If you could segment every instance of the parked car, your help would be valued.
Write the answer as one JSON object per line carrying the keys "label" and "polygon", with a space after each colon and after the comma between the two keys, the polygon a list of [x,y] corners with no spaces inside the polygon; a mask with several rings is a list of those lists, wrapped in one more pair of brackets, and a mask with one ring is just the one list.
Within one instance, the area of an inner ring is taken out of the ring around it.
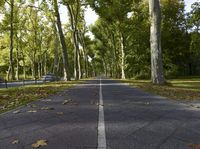
{"label": "parked car", "polygon": [[56,76],[52,73],[49,73],[47,74],[43,76],[42,76],[41,80],[43,81],[47,81],[52,82],[57,80]]}
{"label": "parked car", "polygon": [[3,83],[5,81],[1,76],[0,79],[0,83]]}

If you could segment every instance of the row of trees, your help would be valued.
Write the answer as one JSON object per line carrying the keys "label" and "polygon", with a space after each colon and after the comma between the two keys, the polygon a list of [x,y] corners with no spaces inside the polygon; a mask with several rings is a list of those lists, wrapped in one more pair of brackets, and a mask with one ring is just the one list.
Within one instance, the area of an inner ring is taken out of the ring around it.
{"label": "row of trees", "polygon": [[[6,0],[0,2],[0,13],[4,15],[0,23],[0,72],[6,74],[8,79],[19,79],[22,74],[25,80],[30,73],[33,78],[39,78],[45,73],[52,72],[59,76],[64,76],[64,80],[69,80],[72,76],[76,79],[102,73],[102,72],[113,77],[125,79],[127,77],[148,78],[152,75],[152,82],[158,84],[164,83],[164,76],[189,75],[200,75],[199,63],[200,55],[200,35],[199,31],[200,19],[200,6],[199,2],[193,3],[191,12],[185,13],[183,0],[161,0],[161,12],[159,0],[117,0],[113,1],[103,0],[52,0],[48,1],[42,0]],[[86,34],[88,30],[85,24],[84,15],[84,11],[88,5],[99,15],[99,19],[90,28],[96,39],[91,40]],[[58,8],[62,4],[68,11],[69,23],[62,25]],[[164,74],[163,71],[163,64],[164,66]]]}
{"label": "row of trees", "polygon": [[[59,1],[55,0],[49,1],[34,0],[30,1],[24,0],[19,1],[17,0],[6,0],[0,2],[0,11],[3,16],[0,23],[0,68],[0,72],[7,75],[7,79],[19,79],[22,74],[25,80],[31,73],[31,77],[36,79],[49,72],[53,72],[58,76],[64,76],[64,80],[69,80],[73,75],[75,79],[79,79],[84,76],[87,77],[89,74],[89,70],[92,64],[87,61],[90,54],[90,43],[92,42],[89,37],[85,35],[87,31],[84,18],[85,2],[78,0],[64,1],[66,0]],[[62,24],[60,19],[59,8],[62,4],[68,11],[69,20],[67,24]]]}
{"label": "row of trees", "polygon": [[[200,34],[199,30],[200,16],[200,3],[197,2],[192,5],[192,10],[188,13],[185,12],[185,5],[183,0],[161,0],[161,16],[159,16],[159,1],[152,0],[150,4],[147,0],[139,1],[125,0],[127,1],[119,0],[115,1],[99,0],[95,2],[91,0],[90,3],[93,9],[101,16],[96,23],[90,28],[95,36],[95,44],[96,60],[99,64],[99,71],[105,70],[105,73],[114,77],[129,78],[135,77],[138,78],[148,78],[152,77],[154,83],[164,83],[164,76],[169,77],[174,77],[182,75],[200,75],[200,54],[199,56],[200,48]],[[156,31],[156,27],[161,26],[161,35],[158,27]],[[149,18],[149,9],[151,12],[151,21]],[[163,63],[164,75],[162,70],[162,60]],[[149,41],[151,36],[151,47]],[[159,35],[162,38],[160,43]],[[160,25],[160,18],[162,18],[162,21]],[[161,48],[163,53],[161,56]],[[156,9],[158,12],[154,13]],[[148,7],[154,5],[154,7]],[[151,31],[149,29],[151,25]]]}

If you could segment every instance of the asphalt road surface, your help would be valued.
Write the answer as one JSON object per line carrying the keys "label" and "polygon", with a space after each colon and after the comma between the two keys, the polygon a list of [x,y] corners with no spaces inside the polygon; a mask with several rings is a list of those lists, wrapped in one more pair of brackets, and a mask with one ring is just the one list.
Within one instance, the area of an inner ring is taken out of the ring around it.
{"label": "asphalt road surface", "polygon": [[126,84],[122,84],[116,81],[107,79],[86,80],[85,84],[78,85],[72,88],[59,93],[48,98],[33,102],[28,105],[0,115],[0,149],[31,149],[33,144],[39,140],[46,140],[47,145],[40,147],[43,149],[114,149],[190,149],[190,147],[200,144],[200,110],[191,106],[146,93],[138,89],[130,87]]}

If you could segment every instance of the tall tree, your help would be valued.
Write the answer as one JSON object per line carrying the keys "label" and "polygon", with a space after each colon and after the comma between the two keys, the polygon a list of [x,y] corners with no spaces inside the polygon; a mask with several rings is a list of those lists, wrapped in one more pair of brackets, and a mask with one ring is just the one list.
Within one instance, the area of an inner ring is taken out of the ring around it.
{"label": "tall tree", "polygon": [[152,83],[157,84],[164,84],[165,81],[163,71],[162,53],[161,46],[161,15],[160,4],[159,0],[149,0],[149,7],[150,15],[151,27],[150,31],[151,31],[150,39],[151,51],[151,77]]}
{"label": "tall tree", "polygon": [[61,43],[62,47],[63,62],[64,68],[64,80],[68,80],[69,82],[70,78],[69,68],[68,59],[68,53],[66,44],[65,39],[63,32],[61,23],[60,16],[58,9],[58,4],[57,0],[52,1],[54,2],[54,7],[55,15],[57,19],[57,25],[59,33]]}
{"label": "tall tree", "polygon": [[7,74],[7,80],[9,80],[10,76],[11,73],[11,79],[14,80],[15,78],[14,72],[13,57],[13,35],[14,37],[13,32],[13,27],[14,13],[14,0],[11,0],[9,4],[10,6],[10,63]]}

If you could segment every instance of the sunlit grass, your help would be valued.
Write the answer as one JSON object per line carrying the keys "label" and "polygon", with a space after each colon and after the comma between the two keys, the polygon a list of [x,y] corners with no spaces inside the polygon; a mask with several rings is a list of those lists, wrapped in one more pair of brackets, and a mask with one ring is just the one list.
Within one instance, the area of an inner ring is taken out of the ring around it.
{"label": "sunlit grass", "polygon": [[30,85],[18,87],[11,88],[5,89],[0,89],[0,113],[4,112],[19,106],[24,105],[32,101],[43,98],[47,97],[52,94],[54,94],[65,89],[70,87],[77,83],[81,83],[84,81],[70,81],[68,82],[62,81],[58,82],[54,82],[43,84]]}
{"label": "sunlit grass", "polygon": [[185,78],[168,80],[166,84],[164,85],[159,86],[157,85],[153,85],[150,80],[124,80],[123,82],[129,83],[132,86],[134,86],[142,89],[148,92],[150,92],[154,94],[167,97],[171,99],[182,100],[200,100],[200,78],[196,78]]}

